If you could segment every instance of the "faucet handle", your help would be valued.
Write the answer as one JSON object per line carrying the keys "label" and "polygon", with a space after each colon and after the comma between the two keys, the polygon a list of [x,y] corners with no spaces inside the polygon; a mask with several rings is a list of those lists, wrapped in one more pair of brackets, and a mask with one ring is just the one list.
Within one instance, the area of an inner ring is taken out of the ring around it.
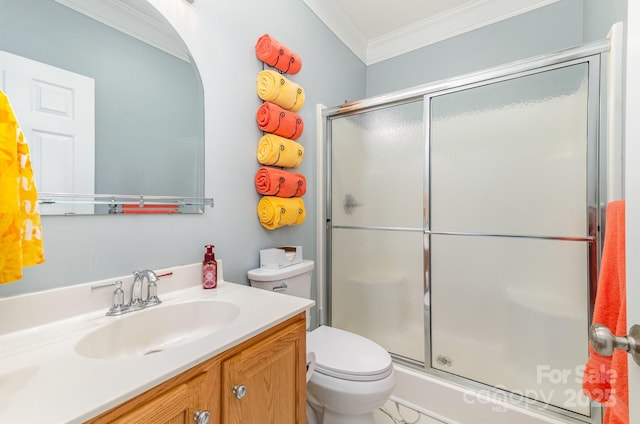
{"label": "faucet handle", "polygon": [[148,283],[148,293],[147,298],[145,302],[145,306],[151,306],[156,305],[161,303],[161,302],[157,295],[157,285],[155,281],[149,280]]}
{"label": "faucet handle", "polygon": [[157,295],[157,282],[159,278],[153,270],[149,269],[145,269],[136,273],[136,276],[139,276],[141,283],[146,277],[147,281],[147,297],[144,302],[143,307],[147,307],[156,305],[161,303],[161,302]]}
{"label": "faucet handle", "polygon": [[122,288],[122,281],[118,280],[115,284],[116,288],[113,293],[112,298],[112,304],[110,308],[107,313],[107,316],[110,316],[123,314],[126,310],[126,306],[124,304],[124,292]]}
{"label": "faucet handle", "polygon": [[144,302],[142,298],[142,281],[144,277],[141,271],[133,271],[134,280],[133,280],[130,291],[130,296],[128,306],[127,304],[128,309],[132,311],[140,309],[144,307]]}

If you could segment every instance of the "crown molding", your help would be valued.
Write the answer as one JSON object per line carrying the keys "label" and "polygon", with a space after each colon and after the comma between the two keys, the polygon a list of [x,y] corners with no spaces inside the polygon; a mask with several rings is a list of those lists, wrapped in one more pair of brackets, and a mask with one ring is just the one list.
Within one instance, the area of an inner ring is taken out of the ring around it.
{"label": "crown molding", "polygon": [[117,1],[107,2],[100,0],[54,0],[57,2],[89,17],[124,33],[187,62],[191,61],[188,50],[178,35],[165,20],[160,13],[153,9],[148,8],[145,10],[132,7],[125,1]]}
{"label": "crown molding", "polygon": [[360,32],[355,29],[350,20],[340,8],[333,1],[321,0],[302,0],[337,37],[364,63],[367,64],[367,55],[368,41]]}
{"label": "crown molding", "polygon": [[344,44],[359,58],[367,65],[373,64],[438,42],[509,18],[560,1],[558,0],[472,0],[429,18],[409,26],[373,39],[368,40],[350,24],[349,19],[339,7],[333,1],[323,0],[303,0],[311,9]]}
{"label": "crown molding", "polygon": [[556,2],[560,0],[474,0],[397,31],[370,40],[367,51],[367,66],[441,41],[530,11]]}

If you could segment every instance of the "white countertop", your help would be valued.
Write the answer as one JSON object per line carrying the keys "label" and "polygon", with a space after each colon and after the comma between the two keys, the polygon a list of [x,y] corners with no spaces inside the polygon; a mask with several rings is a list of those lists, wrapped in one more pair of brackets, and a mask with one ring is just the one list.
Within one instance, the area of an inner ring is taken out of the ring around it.
{"label": "white countertop", "polygon": [[91,285],[123,279],[127,299],[130,279],[118,278],[34,294],[0,299],[0,423],[81,423],[121,403],[313,306],[313,301],[232,283],[220,281],[216,289],[203,290],[200,285],[199,264],[158,270],[158,274],[173,271],[172,276],[158,282],[158,294],[163,303],[150,309],[197,299],[215,299],[233,302],[242,308],[238,318],[213,334],[187,344],[150,355],[113,359],[90,359],[76,354],[75,345],[86,334],[121,317],[104,316],[110,304],[112,288],[91,291]]}

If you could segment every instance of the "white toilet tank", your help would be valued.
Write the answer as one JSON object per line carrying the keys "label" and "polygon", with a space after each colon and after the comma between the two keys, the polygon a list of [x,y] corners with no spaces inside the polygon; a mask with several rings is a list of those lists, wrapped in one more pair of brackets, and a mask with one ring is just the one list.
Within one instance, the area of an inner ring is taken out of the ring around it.
{"label": "white toilet tank", "polygon": [[[247,271],[251,286],[258,288],[286,294],[308,299],[311,299],[311,274],[314,267],[314,261],[308,260],[304,260],[300,263],[279,269],[275,269],[259,268]],[[310,313],[307,309],[307,328],[309,328],[310,320]]]}
{"label": "white toilet tank", "polygon": [[314,267],[314,262],[310,260],[304,260],[297,264],[279,269],[275,269],[259,268],[248,271],[248,277],[252,286],[259,288],[309,299],[311,292],[311,274]]}

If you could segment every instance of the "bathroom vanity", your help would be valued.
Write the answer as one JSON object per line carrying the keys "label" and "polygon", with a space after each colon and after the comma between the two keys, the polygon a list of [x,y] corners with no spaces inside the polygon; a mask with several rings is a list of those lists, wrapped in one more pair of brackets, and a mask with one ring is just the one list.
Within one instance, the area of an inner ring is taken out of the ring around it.
{"label": "bathroom vanity", "polygon": [[[216,289],[204,290],[200,287],[199,264],[157,271],[173,275],[158,282],[158,295],[162,301],[161,305],[115,317],[105,316],[111,301],[111,289],[90,289],[116,281],[113,279],[0,300],[0,422],[109,423],[236,423],[259,422],[304,423],[306,407],[306,328],[305,311],[313,305],[313,301],[222,281]],[[132,278],[123,277],[123,287],[129,287]]]}
{"label": "bathroom vanity", "polygon": [[260,422],[305,423],[306,393],[305,370],[305,314],[302,313],[199,365],[87,422],[92,424],[113,423],[210,423],[255,423]]}

